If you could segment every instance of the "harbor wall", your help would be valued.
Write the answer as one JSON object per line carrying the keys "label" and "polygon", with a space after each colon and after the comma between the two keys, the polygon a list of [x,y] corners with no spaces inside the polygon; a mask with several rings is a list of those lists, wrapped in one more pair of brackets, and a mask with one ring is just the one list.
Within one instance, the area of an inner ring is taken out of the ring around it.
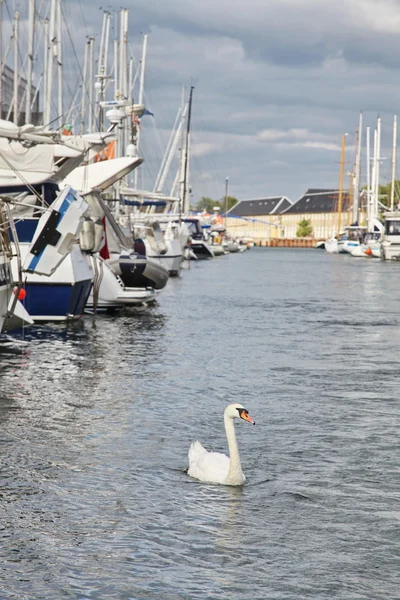
{"label": "harbor wall", "polygon": [[262,247],[275,247],[298,248],[314,248],[316,243],[325,240],[319,240],[312,238],[279,238],[281,239],[274,238],[276,239],[262,240],[255,240],[255,245]]}

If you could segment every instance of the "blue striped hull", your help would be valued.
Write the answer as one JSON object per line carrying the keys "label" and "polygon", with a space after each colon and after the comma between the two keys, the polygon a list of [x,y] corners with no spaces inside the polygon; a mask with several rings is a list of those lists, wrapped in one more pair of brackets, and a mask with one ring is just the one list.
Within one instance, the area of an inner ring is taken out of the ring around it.
{"label": "blue striped hull", "polygon": [[28,282],[24,285],[27,294],[23,302],[24,307],[35,321],[62,321],[72,319],[81,318],[90,293],[92,284],[92,279],[84,281],[79,281],[73,285],[67,284],[32,283]]}

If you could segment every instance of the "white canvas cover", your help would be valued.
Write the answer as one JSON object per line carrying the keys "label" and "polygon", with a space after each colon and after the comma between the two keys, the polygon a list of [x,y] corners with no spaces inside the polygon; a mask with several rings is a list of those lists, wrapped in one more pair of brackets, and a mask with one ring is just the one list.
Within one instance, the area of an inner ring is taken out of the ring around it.
{"label": "white canvas cover", "polygon": [[84,166],[77,167],[64,179],[64,183],[71,185],[76,190],[80,193],[87,193],[93,190],[99,190],[103,191],[121,179],[139,165],[143,162],[143,158],[135,157],[123,157],[110,160],[106,160]]}

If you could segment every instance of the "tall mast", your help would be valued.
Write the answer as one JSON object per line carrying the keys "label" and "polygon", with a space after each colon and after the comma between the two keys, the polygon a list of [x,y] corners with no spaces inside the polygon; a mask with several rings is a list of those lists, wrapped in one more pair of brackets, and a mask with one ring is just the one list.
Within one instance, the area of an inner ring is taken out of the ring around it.
{"label": "tall mast", "polygon": [[[147,52],[147,47],[148,35],[144,35],[143,42],[141,63],[140,78],[138,100],[139,105],[143,104],[144,98],[144,86],[145,72]],[[140,130],[137,126],[136,131],[136,155],[140,154],[139,153],[140,134]],[[137,188],[138,184],[139,167],[134,172],[134,187]]]}
{"label": "tall mast", "polygon": [[48,50],[49,42],[49,20],[46,18],[43,23],[44,35],[44,49],[43,66],[44,64],[43,71],[43,96],[44,100],[43,119],[43,125],[46,123],[45,118],[45,101],[47,92],[48,80],[48,68],[49,54]]}
{"label": "tall mast", "polygon": [[26,124],[31,122],[32,85],[33,71],[34,49],[34,39],[35,25],[34,21],[35,11],[35,0],[29,0],[29,14],[28,37],[28,67],[27,74],[26,97],[25,120]]}
{"label": "tall mast", "polygon": [[359,120],[359,124],[357,134],[357,145],[355,165],[355,171],[353,181],[353,209],[352,222],[354,223],[358,222],[359,212],[360,183],[361,159],[362,132],[363,118],[362,111],[360,113]]}
{"label": "tall mast", "polygon": [[0,0],[0,120],[2,117],[2,72],[3,68],[2,43],[2,34],[3,20],[2,16],[3,6],[3,0]]}
{"label": "tall mast", "polygon": [[113,55],[114,61],[114,97],[116,100],[119,94],[119,89],[118,68],[118,60],[119,44],[118,39],[114,39],[114,57]]}
{"label": "tall mast", "polygon": [[96,93],[96,109],[99,121],[99,130],[102,131],[104,126],[104,110],[100,104],[105,100],[105,83],[107,76],[108,54],[110,22],[110,13],[106,10],[103,15],[103,20],[98,65],[98,72],[96,78],[97,80],[95,85]]}
{"label": "tall mast", "polygon": [[376,161],[377,155],[377,131],[375,126],[373,140],[373,155],[372,162],[371,184],[370,201],[370,210],[369,214],[370,222],[370,231],[373,231],[373,219],[375,211],[376,183],[376,167],[377,159]]}
{"label": "tall mast", "polygon": [[89,41],[89,73],[88,106],[88,128],[90,133],[94,132],[93,131],[93,123],[94,109],[93,100],[94,78],[94,38],[90,36]]}
{"label": "tall mast", "polygon": [[57,37],[56,42],[57,62],[58,96],[58,111],[59,127],[62,123],[63,107],[63,80],[62,49],[62,10],[61,1],[63,0],[58,0],[57,5]]}
{"label": "tall mast", "polygon": [[52,88],[53,86],[53,46],[55,38],[55,29],[56,7],[57,0],[51,0],[51,6],[49,28],[48,58],[47,81],[47,86],[44,104],[44,125],[48,128],[50,127],[51,117]]}
{"label": "tall mast", "polygon": [[128,9],[121,9],[120,16],[120,35],[119,58],[119,87],[120,95],[123,99],[127,99],[127,48],[128,26]]}
{"label": "tall mast", "polygon": [[343,175],[344,171],[345,151],[345,147],[347,134],[343,134],[342,138],[341,155],[340,171],[339,184],[338,210],[338,221],[337,230],[340,234],[341,222],[342,205],[343,193]]}
{"label": "tall mast", "polygon": [[13,86],[14,90],[13,97],[13,122],[18,125],[18,85],[19,81],[18,68],[18,47],[19,39],[18,41],[19,33],[19,22],[20,14],[17,10],[14,17],[14,65]]}
{"label": "tall mast", "polygon": [[371,215],[370,217],[371,209],[370,203],[371,201],[371,166],[370,159],[371,161],[370,154],[370,127],[366,127],[366,159],[367,181],[367,219],[368,231],[372,231],[371,226]]}
{"label": "tall mast", "polygon": [[194,86],[191,86],[190,90],[188,107],[187,126],[186,134],[185,157],[184,182],[183,187],[183,191],[182,204],[181,208],[184,214],[188,211],[188,193],[189,163],[190,137],[191,129],[191,125],[192,103]]}
{"label": "tall mast", "polygon": [[186,106],[180,105],[175,122],[165,151],[160,169],[153,189],[154,192],[162,192],[167,176],[177,149],[179,141],[182,136],[183,125],[186,117]]}
{"label": "tall mast", "polygon": [[393,134],[392,157],[392,162],[391,183],[390,206],[390,210],[393,211],[394,209],[395,182],[396,159],[397,135],[397,117],[395,114],[393,122]]}
{"label": "tall mast", "polygon": [[84,59],[83,76],[82,87],[81,110],[81,125],[80,130],[81,136],[84,132],[85,124],[86,97],[87,91],[86,85],[87,77],[88,62],[89,54],[89,41],[87,41],[85,47]]}
{"label": "tall mast", "polygon": [[228,191],[229,177],[226,177],[225,184],[225,192],[224,207],[225,217],[224,221],[225,225],[225,231],[227,227],[227,221],[228,201]]}
{"label": "tall mast", "polygon": [[381,120],[379,115],[377,119],[376,136],[376,148],[375,171],[375,192],[374,197],[373,218],[377,218],[379,211],[378,205],[379,201],[380,174],[380,164],[381,156],[380,158],[381,140]]}

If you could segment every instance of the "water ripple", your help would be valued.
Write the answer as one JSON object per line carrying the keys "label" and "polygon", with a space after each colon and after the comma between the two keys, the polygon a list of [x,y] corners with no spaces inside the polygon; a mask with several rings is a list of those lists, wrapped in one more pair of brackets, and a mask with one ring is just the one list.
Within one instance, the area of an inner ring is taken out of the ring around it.
{"label": "water ripple", "polygon": [[[399,597],[400,513],[398,509],[399,478],[398,453],[398,304],[397,265],[385,265],[379,261],[352,261],[309,250],[255,249],[247,253],[193,266],[177,280],[171,280],[150,311],[129,311],[113,317],[90,317],[69,326],[43,325],[0,341],[0,455],[0,599],[53,600],[55,596],[72,600],[245,600],[394,600]],[[258,422],[254,429],[238,422],[237,433],[247,482],[243,488],[203,485],[186,476],[187,454],[191,440],[200,439],[208,449],[227,452],[221,412],[230,401],[241,401]]]}

